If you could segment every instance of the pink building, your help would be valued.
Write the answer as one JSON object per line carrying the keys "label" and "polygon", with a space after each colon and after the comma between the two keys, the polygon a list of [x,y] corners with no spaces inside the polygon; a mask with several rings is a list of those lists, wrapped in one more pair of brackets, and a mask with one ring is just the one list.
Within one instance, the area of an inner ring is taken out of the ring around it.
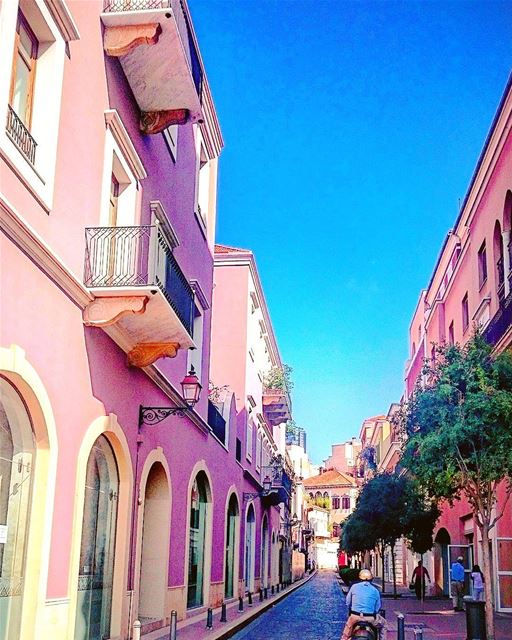
{"label": "pink building", "polygon": [[345,474],[356,475],[358,457],[361,450],[361,441],[354,437],[345,442],[331,445],[331,454],[328,458],[324,460],[324,467],[326,470],[335,469]]}
{"label": "pink building", "polygon": [[[421,371],[423,359],[431,355],[434,343],[464,343],[471,336],[473,324],[479,325],[489,342],[499,351],[510,347],[512,342],[511,243],[512,193],[512,133],[510,127],[512,115],[512,82],[510,78],[477,163],[457,220],[447,235],[428,285],[421,293],[410,327],[410,358],[407,363],[405,376],[406,394],[410,393]],[[481,541],[468,504],[463,499],[452,508],[446,507],[437,528],[434,551],[430,569],[434,577],[437,591],[447,594],[449,589],[448,568],[451,560],[459,554],[464,556],[467,569],[481,557]],[[512,611],[512,506],[509,502],[503,517],[492,532],[491,548],[493,565],[493,598],[497,611]],[[499,502],[504,499],[504,487],[498,493]]]}
{"label": "pink building", "polygon": [[[173,609],[182,618],[236,597],[270,573],[271,540],[278,535],[276,517],[251,522],[250,583],[244,580],[248,506],[242,493],[260,489],[255,466],[243,467],[238,458],[239,423],[234,405],[219,408],[208,399],[217,163],[223,142],[186,0],[12,0],[0,3],[0,122],[0,240],[2,301],[0,320],[0,640],[129,638],[134,620],[142,620],[143,632],[164,625]],[[181,384],[193,366],[203,390],[196,404],[185,405]]]}
{"label": "pink building", "polygon": [[[231,426],[236,437],[237,459],[249,486],[244,497],[242,532],[245,542],[245,581],[250,591],[262,584],[266,587],[270,579],[274,583],[290,580],[291,549],[290,544],[290,509],[292,466],[287,456],[285,440],[285,425],[291,414],[291,402],[287,389],[270,389],[266,387],[266,380],[270,370],[282,370],[283,366],[253,253],[248,250],[216,245],[215,254],[211,367],[211,379],[215,388],[226,385],[236,407],[236,424]],[[270,475],[278,491],[262,497],[252,495],[262,491],[265,481]],[[270,535],[270,569],[266,555],[253,550],[269,545],[264,535]],[[271,464],[280,459],[278,478]],[[252,540],[252,526],[255,522],[256,540]]]}

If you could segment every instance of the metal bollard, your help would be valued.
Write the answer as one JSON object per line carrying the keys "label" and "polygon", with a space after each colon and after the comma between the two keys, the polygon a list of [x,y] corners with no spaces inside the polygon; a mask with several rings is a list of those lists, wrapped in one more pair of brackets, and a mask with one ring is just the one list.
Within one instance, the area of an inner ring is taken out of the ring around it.
{"label": "metal bollard", "polygon": [[273,584],[271,587],[271,595],[274,595],[275,589]]}
{"label": "metal bollard", "polygon": [[279,593],[280,591],[280,587],[279,582],[276,586],[276,593]]}
{"label": "metal bollard", "polygon": [[248,605],[251,606],[253,605],[252,596],[252,594],[249,590],[248,595]]}
{"label": "metal bollard", "polygon": [[133,629],[132,640],[140,640],[140,634],[141,624],[139,620],[136,620],[133,624]]}
{"label": "metal bollard", "polygon": [[267,587],[265,587],[263,592],[264,596],[264,599],[268,599],[268,591]]}
{"label": "metal bollard", "polygon": [[397,640],[405,640],[405,619],[403,614],[399,613],[397,616]]}
{"label": "metal bollard", "polygon": [[207,616],[206,629],[212,629],[213,627],[213,612],[211,608],[208,608],[207,612]]}
{"label": "metal bollard", "polygon": [[221,613],[220,622],[227,622],[227,612],[226,605],[227,604],[223,603],[221,609]]}
{"label": "metal bollard", "polygon": [[244,610],[243,598],[241,595],[239,598],[238,610],[239,612],[243,612]]}
{"label": "metal bollard", "polygon": [[170,630],[169,640],[176,640],[177,636],[177,611],[172,609],[171,613]]}
{"label": "metal bollard", "polygon": [[423,640],[423,629],[418,627],[413,630],[415,640]]}
{"label": "metal bollard", "polygon": [[263,591],[260,587],[259,592],[259,602],[263,602]]}

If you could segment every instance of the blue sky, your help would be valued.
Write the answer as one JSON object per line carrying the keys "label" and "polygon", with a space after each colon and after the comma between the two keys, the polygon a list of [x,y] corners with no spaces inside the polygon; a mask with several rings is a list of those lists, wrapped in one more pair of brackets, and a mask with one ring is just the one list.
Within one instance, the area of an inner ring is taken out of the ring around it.
{"label": "blue sky", "polygon": [[296,422],[307,429],[309,454],[318,462],[329,454],[331,444],[358,434],[363,418],[383,412],[402,395],[408,326],[421,288],[427,284],[442,241],[456,216],[511,68],[510,7],[506,2],[346,2],[334,0],[189,0],[195,25],[226,144],[220,163],[217,241],[254,250],[283,359],[293,367],[293,405]]}

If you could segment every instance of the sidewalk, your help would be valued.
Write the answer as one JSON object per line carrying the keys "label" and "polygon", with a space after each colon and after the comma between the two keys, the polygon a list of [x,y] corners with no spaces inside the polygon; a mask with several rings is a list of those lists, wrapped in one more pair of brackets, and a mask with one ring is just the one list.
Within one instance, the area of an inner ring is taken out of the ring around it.
{"label": "sidewalk", "polygon": [[[253,606],[248,606],[246,596],[244,600],[244,610],[241,614],[238,610],[238,600],[227,605],[227,622],[220,623],[221,608],[213,609],[213,626],[211,630],[206,629],[206,613],[178,622],[177,629],[177,640],[220,640],[232,636],[235,632],[249,623],[267,610],[305,584],[315,576],[315,572],[285,588],[278,593],[273,595],[268,590],[268,599],[260,603],[258,594],[253,594]],[[168,640],[170,631],[168,626],[141,636],[142,640]]]}
{"label": "sidewalk", "polygon": [[[405,617],[406,638],[409,640],[414,638],[414,628],[423,628],[423,640],[445,639],[450,640],[466,640],[466,623],[465,612],[453,612],[451,599],[445,598],[427,598],[423,603],[417,600],[414,593],[403,587],[397,586],[397,590],[401,597],[395,599],[389,596],[392,591],[392,585],[386,584],[386,593],[382,601],[382,606],[385,610],[388,623],[388,639],[395,640],[397,631],[397,614],[402,613]],[[496,640],[510,640],[512,636],[512,615],[495,613],[495,622]],[[380,581],[375,580],[376,586],[380,587]]]}

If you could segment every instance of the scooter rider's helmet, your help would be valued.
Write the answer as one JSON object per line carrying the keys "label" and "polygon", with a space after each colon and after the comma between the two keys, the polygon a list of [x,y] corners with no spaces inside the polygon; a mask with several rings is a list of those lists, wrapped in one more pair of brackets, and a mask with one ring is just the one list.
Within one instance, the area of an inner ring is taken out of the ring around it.
{"label": "scooter rider's helmet", "polygon": [[359,579],[362,581],[370,581],[373,579],[373,575],[371,571],[368,569],[362,569],[359,573]]}

